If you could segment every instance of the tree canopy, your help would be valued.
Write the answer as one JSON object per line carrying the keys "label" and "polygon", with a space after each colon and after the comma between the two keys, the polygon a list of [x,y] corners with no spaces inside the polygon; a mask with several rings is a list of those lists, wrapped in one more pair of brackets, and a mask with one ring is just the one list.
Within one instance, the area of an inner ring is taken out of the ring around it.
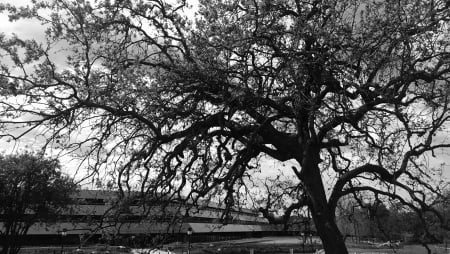
{"label": "tree canopy", "polygon": [[59,214],[70,202],[72,193],[76,190],[76,186],[70,178],[61,174],[58,161],[29,153],[25,153],[17,155],[0,155],[0,241],[2,248],[1,253],[18,253],[23,240],[21,236],[26,235],[30,227],[35,223],[53,221],[54,216]]}
{"label": "tree canopy", "polygon": [[[298,181],[294,181],[297,197],[285,210],[289,212],[280,218],[287,220],[292,210],[307,206],[310,210],[317,230],[327,253],[348,253],[335,221],[336,206],[342,197],[370,192],[376,199],[394,198],[418,212],[435,210],[428,204],[439,195],[440,186],[432,183],[438,170],[425,162],[436,150],[450,147],[444,136],[448,127],[449,74],[450,70],[449,1],[439,0],[388,1],[320,0],[296,1],[200,0],[193,16],[186,1],[70,1],[37,2],[28,8],[1,5],[12,20],[27,18],[37,19],[47,27],[45,42],[2,36],[0,42],[2,53],[0,119],[4,137],[16,139],[31,131],[44,131],[45,147],[74,152],[84,159],[91,175],[105,170],[115,177],[120,190],[138,187],[143,193],[155,196],[168,193],[174,199],[198,199],[212,194],[222,199],[227,208],[235,206],[258,168],[258,159],[264,156],[280,161],[293,160],[297,165],[292,170]],[[439,216],[442,225],[448,226],[446,218]]]}

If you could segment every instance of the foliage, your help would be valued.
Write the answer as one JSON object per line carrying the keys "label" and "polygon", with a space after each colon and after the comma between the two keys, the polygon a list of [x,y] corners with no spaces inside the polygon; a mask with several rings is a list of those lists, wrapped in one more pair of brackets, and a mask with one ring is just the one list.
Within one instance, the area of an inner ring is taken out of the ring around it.
{"label": "foliage", "polygon": [[55,216],[63,210],[71,201],[70,195],[75,191],[76,186],[71,179],[61,174],[58,161],[46,158],[42,156],[29,153],[25,153],[17,155],[0,155],[0,209],[1,221],[0,236],[2,239],[2,249],[1,253],[16,253],[20,250],[21,236],[26,235],[30,227],[36,223],[53,221]]}
{"label": "foliage", "polygon": [[188,199],[194,202],[209,195],[217,199],[227,208],[235,207],[259,167],[258,160],[265,156],[280,161],[292,161],[296,164],[291,173],[297,178],[298,196],[282,218],[289,219],[291,208],[308,206],[327,253],[347,253],[346,248],[335,222],[336,207],[341,198],[348,195],[361,196],[367,194],[397,199],[423,217],[423,211],[439,214],[430,203],[439,194],[440,186],[432,183],[438,170],[425,163],[435,150],[450,147],[443,135],[448,127],[449,76],[450,68],[449,36],[450,2],[437,0],[391,1],[318,0],[298,1],[201,0],[193,18],[187,17],[187,1],[165,2],[160,0],[138,1],[64,1],[37,2],[30,8],[18,8],[8,5],[0,6],[12,19],[35,18],[47,27],[45,43],[2,36],[0,45],[4,59],[1,74],[1,120],[4,136],[16,140],[32,130],[44,130],[45,148],[77,152],[92,176],[106,171],[116,179],[120,191],[137,188],[147,195],[156,197],[160,195],[181,201]]}
{"label": "foliage", "polygon": [[[444,194],[442,197],[434,201],[433,207],[440,212],[437,215],[429,211],[419,214],[395,200],[391,200],[387,205],[378,201],[367,201],[361,204],[356,200],[351,198],[340,202],[338,209],[338,225],[341,231],[345,236],[357,241],[367,240],[374,241],[404,241],[407,243],[418,243],[422,244],[431,243],[442,243],[448,240],[450,234],[446,228],[449,222],[449,218],[445,215],[449,214],[448,199],[448,194]],[[444,223],[440,220],[439,216],[443,216]]]}
{"label": "foliage", "polygon": [[365,240],[384,242],[389,241],[396,241],[403,240],[406,233],[411,233],[410,228],[407,228],[408,216],[413,213],[408,210],[402,209],[402,206],[391,204],[391,207],[387,207],[382,203],[370,203],[368,202],[361,205],[354,200],[349,200],[344,206],[342,203],[339,207],[338,218],[338,225],[342,233],[347,237],[351,237],[354,241],[359,242]]}

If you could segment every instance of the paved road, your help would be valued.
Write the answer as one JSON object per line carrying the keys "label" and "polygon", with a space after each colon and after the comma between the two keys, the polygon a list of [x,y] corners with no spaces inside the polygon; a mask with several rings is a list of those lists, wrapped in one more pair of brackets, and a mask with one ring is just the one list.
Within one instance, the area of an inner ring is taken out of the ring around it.
{"label": "paved road", "polygon": [[[239,244],[253,243],[266,244],[288,244],[286,245],[293,244],[302,244],[303,240],[302,237],[298,236],[287,236],[285,237],[273,237],[251,238],[247,238],[243,239],[231,240],[216,242],[214,243],[220,243]],[[319,238],[317,237],[313,237],[312,240],[314,242],[319,243],[321,242]],[[309,243],[309,237],[306,242]]]}

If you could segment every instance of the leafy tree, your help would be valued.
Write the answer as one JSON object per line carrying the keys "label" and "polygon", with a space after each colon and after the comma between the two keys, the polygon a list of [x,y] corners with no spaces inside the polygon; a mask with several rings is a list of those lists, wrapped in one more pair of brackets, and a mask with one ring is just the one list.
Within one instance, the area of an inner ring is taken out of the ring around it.
{"label": "leafy tree", "polygon": [[65,176],[58,170],[59,164],[56,160],[45,158],[42,156],[29,153],[25,153],[17,155],[0,155],[0,220],[1,222],[0,233],[2,249],[0,253],[18,253],[23,242],[22,236],[26,235],[30,227],[36,223],[52,221],[54,217],[65,207],[70,203],[70,195],[75,191],[76,186],[71,179]]}
{"label": "leafy tree", "polygon": [[[269,1],[263,0],[200,0],[194,17],[190,17],[186,1],[71,1],[37,2],[28,9],[2,5],[12,20],[23,18],[37,19],[47,27],[45,42],[2,36],[0,46],[2,52],[1,89],[1,123],[5,131],[3,135],[15,140],[31,130],[44,130],[45,148],[75,151],[83,156],[91,175],[106,170],[115,177],[121,192],[139,182],[143,194],[195,200],[210,195],[220,199],[227,208],[235,206],[246,191],[247,180],[256,175],[259,159],[266,156],[279,161],[291,161],[297,165],[291,169],[301,190],[292,205],[308,207],[327,253],[348,253],[335,221],[336,206],[343,196],[365,192],[396,199],[420,214],[424,211],[439,214],[430,204],[429,194],[438,195],[439,187],[430,183],[436,170],[425,163],[435,150],[450,147],[443,135],[448,127],[449,73],[449,1],[437,0],[364,1],[346,0]],[[288,214],[279,218],[290,219]]]}
{"label": "leafy tree", "polygon": [[383,241],[395,240],[399,240],[399,235],[394,231],[398,228],[395,228],[393,214],[391,212],[383,203],[375,202],[376,203],[367,204],[365,208],[367,212],[368,218],[369,236],[373,238],[376,238]]}

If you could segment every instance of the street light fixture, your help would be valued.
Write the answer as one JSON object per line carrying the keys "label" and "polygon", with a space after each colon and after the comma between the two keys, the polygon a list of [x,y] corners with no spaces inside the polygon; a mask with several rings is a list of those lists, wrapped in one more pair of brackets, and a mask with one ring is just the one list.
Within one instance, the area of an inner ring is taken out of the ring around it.
{"label": "street light fixture", "polygon": [[302,253],[305,253],[305,247],[306,235],[303,231],[301,234],[302,240]]}
{"label": "street light fixture", "polygon": [[61,232],[60,230],[61,240],[61,254],[63,254],[64,244],[63,238],[64,240],[64,238],[67,234],[67,229],[63,228]]}
{"label": "street light fixture", "polygon": [[132,243],[134,248],[136,248],[136,246],[135,242],[136,236],[134,235],[131,236]]}
{"label": "street light fixture", "polygon": [[190,254],[191,242],[191,236],[193,232],[191,227],[189,227],[187,231],[188,239],[188,254]]}

